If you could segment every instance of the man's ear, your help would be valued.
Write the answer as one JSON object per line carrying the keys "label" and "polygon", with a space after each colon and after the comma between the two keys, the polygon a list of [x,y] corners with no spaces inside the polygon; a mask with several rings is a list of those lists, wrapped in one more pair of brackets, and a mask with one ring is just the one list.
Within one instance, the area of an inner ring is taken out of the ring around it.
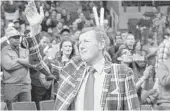
{"label": "man's ear", "polygon": [[103,40],[102,39],[99,43],[99,49],[103,50],[105,47],[105,41]]}

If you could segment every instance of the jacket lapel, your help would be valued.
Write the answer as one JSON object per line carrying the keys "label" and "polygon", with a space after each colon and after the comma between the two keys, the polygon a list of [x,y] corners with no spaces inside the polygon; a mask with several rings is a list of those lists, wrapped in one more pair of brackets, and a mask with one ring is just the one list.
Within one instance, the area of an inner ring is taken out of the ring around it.
{"label": "jacket lapel", "polygon": [[105,61],[104,71],[105,75],[103,86],[102,91],[101,103],[101,107],[104,109],[106,102],[106,98],[108,94],[108,91],[110,86],[111,76],[112,78],[111,69],[111,65],[112,63],[108,61]]}
{"label": "jacket lapel", "polygon": [[61,85],[58,90],[56,100],[54,107],[55,110],[67,110],[67,109],[71,103],[72,103],[75,98],[76,95],[79,90],[82,83],[83,79],[85,72],[84,74],[85,69],[85,65],[82,63],[75,61],[70,63],[69,64],[69,65],[64,68],[60,75],[60,83]]}

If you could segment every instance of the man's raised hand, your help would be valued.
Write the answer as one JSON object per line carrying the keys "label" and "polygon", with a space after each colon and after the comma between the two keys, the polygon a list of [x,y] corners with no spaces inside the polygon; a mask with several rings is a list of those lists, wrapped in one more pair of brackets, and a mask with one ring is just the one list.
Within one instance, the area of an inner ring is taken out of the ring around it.
{"label": "man's raised hand", "polygon": [[25,11],[26,17],[28,21],[30,26],[33,26],[41,24],[41,22],[42,22],[44,18],[44,13],[42,5],[40,8],[40,13],[38,13],[36,6],[34,2],[35,1],[29,1],[27,6],[26,7]]}

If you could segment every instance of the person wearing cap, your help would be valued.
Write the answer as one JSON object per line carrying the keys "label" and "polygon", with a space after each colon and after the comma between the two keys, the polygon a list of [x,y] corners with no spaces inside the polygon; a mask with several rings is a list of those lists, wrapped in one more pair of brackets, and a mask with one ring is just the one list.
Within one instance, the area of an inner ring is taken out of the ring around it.
{"label": "person wearing cap", "polygon": [[67,28],[63,28],[60,33],[61,37],[61,39],[67,38],[70,34],[70,30]]}
{"label": "person wearing cap", "polygon": [[20,21],[17,19],[13,21],[15,29],[18,29],[16,30],[20,31]]}
{"label": "person wearing cap", "polygon": [[14,102],[31,101],[31,82],[29,73],[29,69],[28,54],[27,50],[25,49],[20,48],[20,33],[13,27],[8,27],[6,31],[6,35],[8,39],[9,43],[4,47],[2,49],[1,53],[1,57],[2,61],[1,62],[3,73],[3,80],[2,78],[3,87],[4,101],[7,103],[8,109],[11,109],[11,103]]}

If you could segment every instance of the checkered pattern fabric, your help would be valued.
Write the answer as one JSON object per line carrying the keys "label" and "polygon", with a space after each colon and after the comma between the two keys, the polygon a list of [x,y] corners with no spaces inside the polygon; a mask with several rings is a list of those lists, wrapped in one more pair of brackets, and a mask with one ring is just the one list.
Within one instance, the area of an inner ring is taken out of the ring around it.
{"label": "checkered pattern fabric", "polygon": [[29,50],[29,61],[32,66],[33,67],[38,70],[42,73],[46,75],[47,76],[51,74],[50,70],[46,63],[44,62],[40,52],[39,45],[40,37],[41,36],[37,35],[34,37],[30,37],[30,34],[29,34],[27,35],[23,38],[24,43],[25,42],[26,43]]}
{"label": "checkered pattern fabric", "polygon": [[[105,76],[105,80],[104,80],[102,93],[101,106],[103,110],[139,110],[140,106],[134,83],[134,75],[132,70],[127,67],[123,65],[119,65],[110,63],[111,62],[107,62],[106,61],[104,70],[106,74]],[[84,72],[86,68],[84,64],[86,64],[85,63],[78,59],[74,59],[65,67],[63,69],[60,74],[59,88],[58,90],[56,99],[54,107],[55,110],[66,110],[73,102],[80,88],[84,78]]]}
{"label": "checkered pattern fabric", "polygon": [[[101,102],[101,106],[103,110],[139,110],[140,106],[134,83],[134,75],[132,70],[127,67],[123,65],[112,64],[112,63],[106,61],[104,70],[106,74],[105,75],[103,86]],[[70,106],[68,105],[72,104],[80,88],[84,78],[84,72],[86,68],[84,61],[83,63],[81,59],[76,58],[72,60],[60,71],[59,86],[54,107],[55,110],[65,110]],[[54,71],[56,67],[56,72],[58,70],[55,63],[51,66],[46,62],[43,61],[40,52],[38,43],[39,43],[38,34],[36,37],[32,37],[28,36],[25,37],[25,40],[28,45],[30,55],[30,62],[34,67],[35,68],[46,75],[48,75],[52,72],[50,70],[52,67]]]}
{"label": "checkered pattern fabric", "polygon": [[155,71],[157,72],[159,65],[159,63],[163,62],[169,58],[170,58],[170,38],[166,39],[160,44],[160,45],[158,49],[156,58]]}

